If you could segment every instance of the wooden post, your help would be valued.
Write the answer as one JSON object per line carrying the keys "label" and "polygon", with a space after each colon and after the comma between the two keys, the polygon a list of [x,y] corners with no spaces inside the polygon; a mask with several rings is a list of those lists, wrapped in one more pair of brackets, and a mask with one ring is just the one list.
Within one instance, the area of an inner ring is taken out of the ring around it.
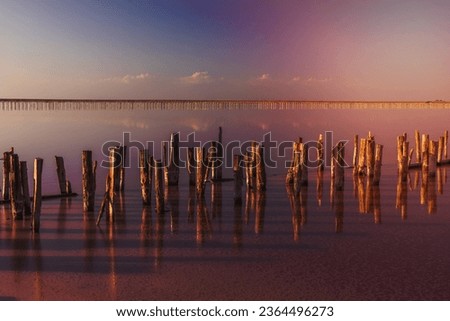
{"label": "wooden post", "polygon": [[109,207],[111,203],[110,196],[110,191],[114,189],[111,183],[112,180],[111,179],[110,175],[107,175],[106,178],[105,191],[103,199],[101,204],[99,210],[98,216],[96,221],[96,225],[99,225],[103,214],[105,211],[107,206]]}
{"label": "wooden post", "polygon": [[436,141],[430,140],[429,147],[429,165],[428,172],[429,176],[434,176],[436,175],[437,161],[437,152],[438,142]]}
{"label": "wooden post", "polygon": [[263,146],[259,145],[256,148],[257,153],[256,154],[256,186],[258,191],[265,191],[266,189],[266,174],[265,169],[264,154],[264,150]]}
{"label": "wooden post", "polygon": [[295,177],[294,171],[296,160],[297,145],[298,143],[294,141],[292,145],[292,154],[290,166],[289,166],[286,177],[285,182],[288,185],[293,184],[294,180],[294,175]]}
{"label": "wooden post", "polygon": [[[399,165],[399,174],[401,178],[401,181],[405,181],[407,180],[408,168],[408,161],[409,153],[408,155],[409,146],[409,142],[403,140],[400,150],[400,151],[397,152],[402,155]],[[401,137],[403,136],[398,136]]]}
{"label": "wooden post", "polygon": [[365,138],[361,138],[360,143],[359,149],[358,166],[358,175],[362,176],[366,175],[366,155],[367,141]]}
{"label": "wooden post", "polygon": [[383,145],[377,144],[376,143],[375,155],[375,159],[374,174],[373,183],[375,186],[379,185],[380,180],[381,176],[382,157],[383,149]]}
{"label": "wooden post", "polygon": [[250,152],[246,152],[245,156],[244,154],[245,173],[245,180],[247,189],[252,189],[253,187],[252,169],[251,171],[252,164],[251,152],[250,154]]}
{"label": "wooden post", "polygon": [[163,168],[164,166],[162,161],[160,160],[155,160],[154,163],[154,172],[155,170],[154,178],[155,184],[154,189],[155,189],[156,211],[161,215],[164,211],[164,195],[163,174]]}
{"label": "wooden post", "polygon": [[398,167],[400,168],[402,162],[403,154],[403,144],[405,141],[405,139],[403,135],[399,135],[401,136],[397,136],[397,157]]}
{"label": "wooden post", "polygon": [[422,171],[426,171],[428,174],[429,160],[429,135],[427,135],[423,134],[421,143],[422,143],[421,147],[422,155]]}
{"label": "wooden post", "polygon": [[10,171],[9,175],[10,183],[10,191],[11,209],[14,220],[22,219],[23,215],[23,202],[21,181],[19,163],[19,158],[17,154],[12,154],[10,158]]}
{"label": "wooden post", "polygon": [[204,197],[205,181],[204,177],[205,175],[205,168],[203,152],[203,148],[201,147],[196,147],[196,160],[197,164],[196,169],[196,186],[197,196],[200,197]]}
{"label": "wooden post", "polygon": [[447,159],[448,155],[448,149],[447,151],[448,141],[448,130],[445,130],[444,133],[444,158]]}
{"label": "wooden post", "polygon": [[37,157],[34,161],[34,183],[33,202],[32,223],[31,225],[33,232],[38,233],[40,229],[40,223],[41,203],[42,189],[41,191],[42,185],[42,177],[43,159]]}
{"label": "wooden post", "polygon": [[243,159],[242,155],[234,155],[233,160],[234,183],[234,204],[237,205],[242,204],[242,194],[243,176],[241,164],[242,164],[242,159]]}
{"label": "wooden post", "polygon": [[444,143],[445,139],[444,136],[442,136],[439,138],[438,145],[437,158],[437,162],[438,164],[442,162],[444,155]]}
{"label": "wooden post", "polygon": [[344,158],[345,154],[344,149],[344,142],[338,142],[337,146],[335,148],[335,152],[336,158],[334,163],[335,167],[335,186],[336,190],[340,191],[343,190],[344,184],[344,172],[345,162]]}
{"label": "wooden post", "polygon": [[317,154],[318,170],[320,171],[324,171],[325,162],[324,157],[324,147],[323,136],[324,135],[320,134],[318,139],[317,146]]}
{"label": "wooden post", "polygon": [[359,139],[358,135],[355,135],[354,138],[354,145],[352,162],[353,170],[353,175],[357,175],[358,173],[358,156],[359,148],[358,139]]}
{"label": "wooden post", "polygon": [[67,194],[66,185],[66,174],[65,170],[64,161],[63,157],[57,156],[55,156],[57,169],[58,183],[59,181],[60,192],[62,195]]}
{"label": "wooden post", "polygon": [[292,170],[292,182],[289,184],[293,184],[294,188],[294,190],[296,193],[300,191],[301,183],[302,170],[301,161],[301,147],[302,143],[300,143],[294,142],[293,149],[294,156],[293,159],[292,166],[291,164]]}
{"label": "wooden post", "polygon": [[31,211],[31,205],[29,188],[28,181],[28,177],[27,162],[25,161],[20,161],[20,170],[21,182],[23,199],[23,203],[24,215],[26,216],[30,216],[32,212]]}
{"label": "wooden post", "polygon": [[189,176],[189,185],[191,186],[195,186],[196,184],[196,171],[195,173],[196,166],[194,153],[194,149],[193,147],[189,147],[188,150],[187,164],[187,168]]}
{"label": "wooden post", "polygon": [[3,175],[2,194],[2,198],[5,202],[6,201],[10,200],[10,186],[9,181],[10,181],[9,177],[10,169],[10,158],[13,153],[14,153],[14,149],[12,146],[10,152],[4,152],[3,155]]}
{"label": "wooden post", "polygon": [[374,176],[375,156],[375,141],[372,136],[371,138],[367,139],[366,146],[366,150],[367,170],[367,174],[370,178]]}
{"label": "wooden post", "polygon": [[415,130],[415,141],[416,159],[417,163],[421,163],[422,161],[422,156],[421,143],[420,134],[418,130]]}
{"label": "wooden post", "polygon": [[170,140],[169,158],[168,165],[165,169],[165,182],[167,186],[177,186],[179,181],[180,154],[179,143],[179,133],[172,133]]}
{"label": "wooden post", "polygon": [[92,158],[92,151],[88,150],[84,150],[82,153],[82,184],[83,206],[83,211],[91,212],[94,211],[96,181],[95,177],[96,173],[96,163],[97,162],[93,163]]}
{"label": "wooden post", "polygon": [[307,186],[308,184],[308,168],[307,164],[308,158],[308,151],[306,143],[301,143],[300,146],[300,157],[301,177],[301,186]]}
{"label": "wooden post", "polygon": [[149,150],[145,149],[143,150],[139,150],[139,158],[140,178],[141,192],[142,200],[144,205],[151,205],[151,169],[149,158],[148,151]]}
{"label": "wooden post", "polygon": [[217,176],[217,166],[218,162],[217,155],[217,148],[218,142],[214,141],[210,143],[212,144],[211,145],[208,150],[207,157],[208,161],[207,162],[207,167],[210,169],[211,173],[211,180],[214,181],[218,179]]}
{"label": "wooden post", "polygon": [[110,147],[109,162],[109,176],[110,180],[109,189],[109,218],[112,223],[115,218],[115,198],[116,192],[120,191],[120,186],[118,182],[120,178],[121,158],[119,147]]}

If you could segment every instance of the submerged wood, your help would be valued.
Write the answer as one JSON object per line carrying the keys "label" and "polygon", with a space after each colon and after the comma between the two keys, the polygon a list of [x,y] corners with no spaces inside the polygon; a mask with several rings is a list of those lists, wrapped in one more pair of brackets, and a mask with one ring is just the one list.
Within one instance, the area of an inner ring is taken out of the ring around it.
{"label": "submerged wood", "polygon": [[104,212],[106,212],[111,203],[110,195],[110,191],[114,189],[112,185],[112,180],[109,174],[106,176],[105,191],[104,196],[100,206],[96,222],[96,225],[99,225]]}
{"label": "submerged wood", "polygon": [[370,178],[374,176],[375,156],[375,140],[372,138],[368,138],[366,144],[366,156],[367,170],[367,174]]}
{"label": "submerged wood", "polygon": [[250,152],[246,152],[246,153],[244,156],[244,162],[245,168],[244,166],[245,174],[245,180],[247,189],[253,189],[253,180],[251,166],[252,168],[252,161],[251,154]]}
{"label": "submerged wood", "polygon": [[264,149],[262,145],[258,145],[257,148],[257,155],[256,162],[257,160],[256,169],[256,186],[258,191],[265,191],[266,189],[266,173],[265,168],[264,153]]}
{"label": "submerged wood", "polygon": [[119,147],[114,147],[110,149],[109,158],[109,173],[108,175],[110,179],[109,182],[109,194],[108,210],[109,218],[112,223],[115,219],[115,200],[116,192],[120,192],[120,186],[118,182],[120,178],[120,170],[122,161]]}
{"label": "submerged wood", "polygon": [[126,166],[125,162],[127,158],[127,146],[120,146],[119,149],[120,160],[119,177],[119,181],[118,186],[119,184],[118,191],[124,192],[123,191],[125,190],[125,170]]}
{"label": "submerged wood", "polygon": [[296,160],[297,147],[298,143],[294,141],[292,145],[292,153],[291,162],[286,175],[285,183],[289,185],[294,183],[294,171]]}
{"label": "submerged wood", "polygon": [[448,130],[445,130],[444,133],[444,159],[447,159],[448,157]]}
{"label": "submerged wood", "polygon": [[334,182],[335,186],[334,186],[338,191],[343,190],[344,184],[344,176],[345,158],[344,160],[345,154],[345,146],[344,142],[338,142],[337,146],[335,147],[333,152],[335,159],[334,163],[335,169],[335,180]]}
{"label": "submerged wood", "polygon": [[429,147],[429,161],[428,174],[431,176],[436,176],[437,162],[438,142],[436,141],[430,140]]}
{"label": "submerged wood", "polygon": [[365,138],[361,138],[360,143],[359,149],[358,164],[358,175],[363,176],[367,174],[366,169],[366,155],[367,141]]}
{"label": "submerged wood", "polygon": [[59,156],[55,156],[56,163],[57,169],[57,173],[58,181],[60,189],[61,194],[65,194],[67,193],[66,188],[66,174],[63,157]]}
{"label": "submerged wood", "polygon": [[318,171],[324,171],[325,164],[324,155],[324,147],[323,136],[324,135],[320,134],[317,143],[317,165]]}
{"label": "submerged wood", "polygon": [[34,172],[33,176],[34,180],[33,203],[33,207],[31,227],[33,232],[38,233],[40,229],[40,218],[41,210],[42,178],[43,159],[37,157],[34,161]]}
{"label": "submerged wood", "polygon": [[421,149],[422,153],[422,171],[426,171],[428,174],[429,158],[429,135],[427,135],[423,134],[421,143],[422,143]]}
{"label": "submerged wood", "polygon": [[195,148],[196,154],[196,189],[197,195],[198,197],[202,197],[204,196],[205,188],[205,175],[206,171],[204,159],[204,151],[202,147],[197,147]]}
{"label": "submerged wood", "polygon": [[23,200],[23,212],[25,216],[30,216],[32,212],[31,211],[31,204],[29,188],[28,181],[28,175],[27,162],[25,161],[20,161],[20,171],[21,181]]}
{"label": "submerged wood", "polygon": [[[399,151],[397,152],[402,155],[401,156],[401,157],[398,169],[399,169],[399,175],[402,181],[406,181],[407,180],[408,168],[408,156],[409,156],[408,152],[409,146],[409,142],[403,140],[403,142]],[[398,136],[401,137],[403,136]]]}
{"label": "submerged wood", "polygon": [[442,161],[444,157],[444,136],[441,136],[438,141],[437,161],[437,163],[443,162]]}

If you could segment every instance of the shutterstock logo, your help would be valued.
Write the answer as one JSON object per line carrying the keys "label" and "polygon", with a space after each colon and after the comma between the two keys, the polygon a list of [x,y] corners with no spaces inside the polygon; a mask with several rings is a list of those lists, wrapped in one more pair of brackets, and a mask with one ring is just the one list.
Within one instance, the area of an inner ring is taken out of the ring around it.
{"label": "shutterstock logo", "polygon": [[[207,153],[214,153],[215,157],[215,164],[220,164],[226,168],[233,168],[233,159],[234,155],[238,155],[245,156],[254,153],[253,145],[259,146],[263,147],[264,162],[267,168],[290,168],[293,152],[293,145],[294,141],[279,141],[272,139],[272,132],[267,132],[262,136],[260,141],[250,140],[232,140],[225,143],[213,140],[204,142],[197,140],[195,132],[191,132],[183,137],[180,133],[175,133],[171,136],[176,138],[175,140],[158,142],[152,141],[144,141],[133,140],[130,132],[123,132],[122,141],[106,141],[102,146],[102,154],[104,158],[99,165],[106,168],[110,166],[108,158],[110,153],[110,149],[125,145],[127,152],[120,154],[121,159],[118,163],[125,168],[134,167],[130,162],[130,157],[133,152],[138,156],[139,150],[147,150],[149,155],[166,155],[166,159],[172,154],[172,163],[181,168],[186,168],[188,163],[187,160],[189,148],[203,147]],[[332,131],[325,131],[321,143],[317,140],[303,141],[305,147],[307,152],[307,159],[306,166],[309,168],[317,168],[323,164],[326,167],[330,167],[333,154],[333,150],[337,145]],[[347,140],[339,140],[342,142],[341,148],[345,147],[349,141]],[[323,152],[323,159],[319,158],[319,150],[320,146]],[[139,163],[134,166],[139,168]]]}

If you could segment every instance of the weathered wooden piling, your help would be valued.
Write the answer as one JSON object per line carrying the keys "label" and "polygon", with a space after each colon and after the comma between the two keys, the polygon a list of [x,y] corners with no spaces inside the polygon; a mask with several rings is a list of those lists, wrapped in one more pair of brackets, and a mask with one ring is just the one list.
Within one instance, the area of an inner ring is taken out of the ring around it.
{"label": "weathered wooden piling", "polygon": [[155,195],[156,205],[155,203],[156,210],[158,214],[162,214],[164,211],[164,189],[163,180],[164,182],[163,173],[163,162],[160,160],[155,160],[154,163],[154,172],[155,170],[154,179],[154,185]]}
{"label": "weathered wooden piling", "polygon": [[436,141],[430,140],[429,147],[429,163],[428,172],[429,176],[435,176],[436,174],[437,162],[438,142]]}
{"label": "weathered wooden piling", "polygon": [[289,166],[286,177],[285,182],[288,185],[293,184],[294,180],[294,170],[296,162],[296,155],[298,147],[298,143],[294,141],[292,145],[292,154],[290,166]]}
{"label": "weathered wooden piling", "polygon": [[396,195],[396,208],[400,210],[400,212],[402,220],[406,220],[407,216],[407,187],[406,180],[402,180],[401,177],[398,177]]}
{"label": "weathered wooden piling", "polygon": [[11,207],[12,215],[14,220],[21,219],[23,216],[23,202],[22,187],[22,183],[20,175],[20,167],[19,158],[17,154],[11,154],[10,159],[10,171],[9,175],[10,185],[10,195]]}
{"label": "weathered wooden piling", "polygon": [[300,160],[301,176],[301,180],[300,182],[301,186],[307,186],[308,184],[308,148],[306,143],[301,143],[300,146]]}
{"label": "weathered wooden piling", "polygon": [[219,131],[217,149],[217,164],[215,172],[215,177],[211,179],[216,180],[221,180],[222,178],[222,169],[223,157],[224,149],[223,151],[222,131],[222,127],[219,127]]}
{"label": "weathered wooden piling", "polygon": [[366,155],[367,141],[365,138],[361,138],[360,143],[359,149],[358,164],[358,175],[362,176],[366,175]]}
{"label": "weathered wooden piling", "polygon": [[83,206],[83,211],[91,212],[94,211],[95,200],[96,178],[96,170],[97,162],[93,162],[92,157],[92,150],[83,150],[82,153],[82,184]]}
{"label": "weathered wooden piling", "polygon": [[23,214],[26,216],[30,216],[32,212],[31,211],[31,204],[29,188],[28,181],[28,175],[27,162],[25,161],[20,161],[20,173],[22,190],[23,200]]}
{"label": "weathered wooden piling", "polygon": [[246,187],[247,189],[251,189],[254,187],[253,185],[252,168],[251,170],[252,164],[252,158],[251,153],[247,151],[244,156],[244,162],[245,168],[244,166],[245,178]]}
{"label": "weathered wooden piling", "polygon": [[373,137],[373,136],[369,138],[368,138],[366,142],[366,156],[367,170],[367,174],[370,178],[374,176],[375,158],[375,141]]}
{"label": "weathered wooden piling", "polygon": [[189,147],[188,150],[187,165],[187,169],[189,176],[189,185],[191,186],[195,186],[196,184],[196,164],[195,160],[194,149],[193,147]]}
{"label": "weathered wooden piling", "polygon": [[196,150],[196,189],[197,195],[198,197],[202,197],[204,196],[205,188],[205,175],[206,171],[204,161],[204,152],[202,147],[196,147],[195,152]]}
{"label": "weathered wooden piling", "polygon": [[207,165],[210,170],[211,174],[211,180],[214,181],[219,180],[218,177],[217,173],[218,167],[218,163],[219,161],[217,156],[218,142],[212,140],[211,145],[208,149],[207,158],[208,160]]}
{"label": "weathered wooden piling", "polygon": [[101,203],[98,214],[96,222],[96,225],[99,225],[104,212],[112,205],[112,208],[114,208],[114,204],[111,204],[110,196],[111,190],[114,190],[114,187],[112,185],[112,180],[109,174],[106,176],[105,191],[104,196]]}
{"label": "weathered wooden piling", "polygon": [[320,134],[317,143],[317,165],[318,171],[324,171],[325,164],[324,153],[324,147],[323,136],[324,135]]}
{"label": "weathered wooden piling", "polygon": [[242,166],[241,166],[243,158],[242,155],[234,155],[233,160],[234,185],[234,203],[235,205],[242,204],[242,195],[243,175]]}
{"label": "weathered wooden piling", "polygon": [[335,159],[333,163],[335,169],[334,170],[335,175],[334,178],[334,182],[336,190],[342,190],[344,186],[344,175],[345,159],[344,161],[345,151],[344,152],[345,147],[344,142],[339,142],[333,150],[333,156]]}
{"label": "weathered wooden piling", "polygon": [[416,159],[417,163],[421,163],[422,161],[422,151],[421,147],[422,147],[421,143],[421,139],[420,134],[418,130],[415,130],[415,143]]}
{"label": "weathered wooden piling", "polygon": [[[409,142],[402,140],[402,145],[398,146],[400,148],[398,151],[398,155],[402,155],[401,156],[398,169],[399,171],[399,177],[400,175],[402,181],[406,181],[407,180],[408,168],[408,159],[409,155],[408,152],[409,146]],[[403,136],[398,136],[401,137]]]}
{"label": "weathered wooden piling", "polygon": [[381,176],[382,157],[383,151],[383,145],[377,144],[376,143],[375,154],[375,159],[374,172],[373,183],[375,186],[379,185],[380,180]]}
{"label": "weathered wooden piling", "polygon": [[257,153],[256,154],[256,187],[258,191],[265,191],[266,189],[266,174],[265,167],[264,154],[264,150],[263,146],[259,144],[256,149]]}
{"label": "weathered wooden piling", "polygon": [[426,171],[428,174],[429,160],[429,135],[427,135],[423,134],[422,137],[421,145],[422,157],[422,171]]}
{"label": "weathered wooden piling", "polygon": [[4,152],[3,155],[3,174],[2,195],[2,199],[5,201],[9,201],[10,197],[10,186],[9,182],[10,182],[9,176],[10,170],[10,158],[13,153],[14,153],[14,149],[12,146],[10,152]]}
{"label": "weathered wooden piling", "polygon": [[179,181],[180,154],[179,139],[179,133],[172,133],[170,140],[169,156],[168,165],[164,169],[164,174],[165,182],[166,186],[177,186]]}
{"label": "weathered wooden piling", "polygon": [[64,162],[64,158],[60,156],[55,156],[57,171],[58,182],[59,184],[61,196],[62,195],[68,194],[66,182],[67,182],[66,178],[66,174]]}
{"label": "weathered wooden piling", "polygon": [[448,157],[448,130],[445,130],[444,133],[444,158],[447,159]]}
{"label": "weathered wooden piling", "polygon": [[41,200],[42,192],[42,177],[43,159],[37,157],[34,161],[34,172],[33,176],[34,180],[33,203],[32,220],[31,226],[33,232],[38,233],[40,229],[40,222],[41,204],[42,198]]}
{"label": "weathered wooden piling", "polygon": [[139,160],[140,176],[141,194],[142,200],[144,205],[151,205],[151,192],[152,178],[151,180],[152,174],[151,165],[153,161],[153,157],[149,158],[148,152],[147,148],[143,150],[139,150]]}
{"label": "weathered wooden piling", "polygon": [[445,140],[444,136],[440,136],[442,137],[439,137],[438,143],[437,158],[437,162],[438,164],[441,163],[444,157],[444,140]]}
{"label": "weathered wooden piling", "polygon": [[115,200],[116,192],[120,192],[120,186],[119,182],[120,178],[121,163],[122,163],[121,155],[119,147],[114,147],[110,149],[109,158],[109,173],[108,175],[110,179],[109,184],[109,207],[108,211],[109,215],[109,219],[112,223],[115,218]]}
{"label": "weathered wooden piling", "polygon": [[358,139],[359,139],[358,135],[355,135],[354,138],[353,159],[352,157],[353,175],[358,175],[358,160],[359,146]]}

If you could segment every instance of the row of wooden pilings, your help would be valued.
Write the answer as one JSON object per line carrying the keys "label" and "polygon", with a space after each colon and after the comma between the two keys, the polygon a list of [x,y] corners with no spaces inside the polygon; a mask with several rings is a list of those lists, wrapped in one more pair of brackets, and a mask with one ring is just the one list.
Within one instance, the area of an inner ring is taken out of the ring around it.
{"label": "row of wooden pilings", "polygon": [[40,226],[40,217],[42,197],[42,177],[43,159],[37,157],[34,161],[34,172],[33,177],[34,179],[33,194],[32,198],[30,195],[28,181],[28,170],[26,161],[20,161],[18,155],[14,151],[13,147],[11,150],[3,153],[3,173],[2,196],[2,203],[10,203],[13,220],[31,217],[31,227],[33,232],[39,232]]}
{"label": "row of wooden pilings", "polygon": [[[173,133],[170,139],[169,146],[164,145],[164,161],[154,159],[147,149],[139,150],[140,181],[142,202],[144,206],[151,205],[152,186],[154,188],[155,198],[155,208],[158,213],[164,213],[164,186],[177,186],[179,182],[180,168],[180,157],[179,134]],[[187,151],[187,168],[190,186],[195,186],[196,194],[199,199],[204,198],[206,182],[219,182],[225,180],[222,176],[223,155],[222,134],[222,128],[219,128],[219,141],[212,141],[208,149],[201,147],[190,147]],[[233,179],[235,183],[235,191],[234,200],[236,204],[242,203],[242,187],[245,181],[246,188],[261,191],[266,190],[266,178],[263,145],[256,142],[252,142],[250,149],[245,155],[234,155],[233,162]],[[109,169],[106,181],[105,193],[98,213],[97,224],[101,221],[103,213],[107,212],[109,221],[114,221],[115,194],[124,188],[124,161],[127,147],[120,146],[109,149]],[[83,210],[92,211],[94,207],[95,177],[95,165],[92,161],[92,153],[84,150],[82,163],[83,183]]]}

